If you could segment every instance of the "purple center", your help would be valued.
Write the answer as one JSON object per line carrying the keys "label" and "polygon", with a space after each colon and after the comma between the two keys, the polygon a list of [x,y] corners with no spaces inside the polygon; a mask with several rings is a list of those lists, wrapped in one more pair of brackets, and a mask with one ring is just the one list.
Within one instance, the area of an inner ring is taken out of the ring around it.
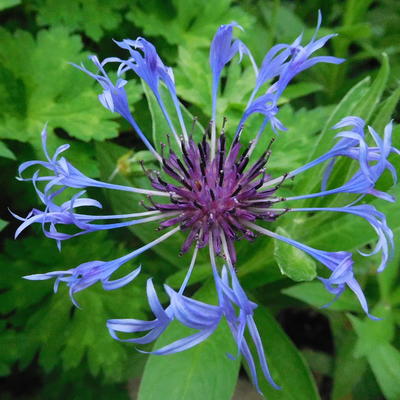
{"label": "purple center", "polygon": [[243,238],[251,240],[255,237],[254,233],[243,225],[243,221],[253,221],[257,219],[268,221],[273,221],[281,214],[271,209],[271,205],[283,199],[275,197],[274,194],[279,185],[266,189],[261,188],[270,178],[264,168],[270,156],[270,145],[259,159],[249,166],[249,160],[252,150],[251,143],[245,150],[240,152],[241,145],[238,140],[234,141],[229,149],[226,148],[225,137],[223,131],[219,137],[215,156],[212,157],[206,134],[197,146],[191,138],[187,143],[181,141],[182,155],[181,160],[171,149],[168,156],[163,158],[163,171],[169,176],[168,181],[163,180],[158,172],[148,174],[152,185],[155,189],[170,193],[170,203],[154,203],[152,208],[165,212],[176,211],[177,215],[160,223],[160,229],[179,224],[182,231],[188,231],[188,235],[180,250],[183,254],[189,249],[193,242],[197,241],[200,248],[208,244],[210,232],[212,233],[214,249],[218,255],[221,251],[221,235],[225,236],[232,262],[236,262],[236,255],[234,247],[234,241]]}

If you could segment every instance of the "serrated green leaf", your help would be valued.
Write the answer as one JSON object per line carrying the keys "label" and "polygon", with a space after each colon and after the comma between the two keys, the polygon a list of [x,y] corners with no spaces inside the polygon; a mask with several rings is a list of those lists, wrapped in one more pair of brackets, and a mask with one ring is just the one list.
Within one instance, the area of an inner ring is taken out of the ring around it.
{"label": "serrated green leaf", "polygon": [[[223,321],[214,333],[205,341],[191,349],[178,353],[165,356],[150,355],[145,368],[139,392],[138,400],[155,400],[160,398],[161,390],[163,400],[201,400],[205,399],[214,400],[230,400],[235,387],[240,364],[239,359],[233,360],[227,357],[226,353],[235,354],[236,350],[236,345],[227,324]],[[155,343],[154,348],[160,348],[178,339],[189,335],[193,331],[177,323],[173,323]],[[215,295],[212,285],[202,289],[198,299],[208,303],[214,303]]]}
{"label": "serrated green leaf", "polygon": [[211,90],[212,86],[211,81],[211,72],[208,60],[208,54],[206,50],[193,48],[187,48],[183,46],[178,46],[177,68],[174,71],[176,79],[177,92],[186,100],[199,107],[206,115],[210,117],[211,111]]}
{"label": "serrated green leaf", "polygon": [[[18,331],[18,360],[21,368],[26,367],[35,355],[39,352],[39,363],[48,372],[61,365],[65,371],[84,363],[94,376],[102,375],[108,380],[114,382],[121,381],[127,378],[127,373],[134,373],[127,347],[111,338],[105,326],[106,319],[133,315],[138,318],[145,318],[144,310],[147,309],[147,301],[143,293],[146,274],[142,273],[132,284],[116,291],[106,292],[98,284],[75,295],[82,308],[78,310],[72,303],[66,287],[61,283],[59,293],[53,294],[53,282],[49,281],[35,282],[22,279],[24,275],[45,272],[55,269],[64,270],[76,266],[85,261],[97,259],[110,260],[127,252],[121,245],[107,238],[104,232],[98,232],[85,237],[76,243],[66,242],[60,254],[53,242],[43,238],[31,238],[21,241],[6,242],[5,252],[1,255],[0,262],[2,266],[0,286],[0,314],[10,314],[8,321],[9,329]],[[133,357],[139,368],[144,356]],[[137,264],[120,267],[127,273]]]}
{"label": "serrated green leaf", "polygon": [[[281,386],[282,390],[275,390],[264,378],[257,363],[257,368],[260,378],[260,387],[266,398],[273,400],[319,400],[318,392],[311,373],[303,357],[270,313],[263,307],[258,307],[255,311],[255,320],[257,324],[264,347],[268,363],[272,376],[277,384]],[[254,350],[253,345],[249,343],[250,347]]]}
{"label": "serrated green leaf", "polygon": [[4,29],[0,29],[0,100],[5,105],[0,112],[0,137],[22,141],[40,142],[40,132],[47,121],[49,129],[62,128],[73,136],[86,142],[92,139],[101,140],[117,136],[117,124],[111,120],[114,116],[100,105],[93,89],[94,81],[67,63],[72,62],[79,63],[85,59],[87,54],[82,52],[82,43],[78,36],[69,34],[65,28],[57,27],[52,29],[39,31],[35,39],[28,31],[18,31],[13,35]]}
{"label": "serrated green leaf", "polygon": [[[126,383],[107,383],[102,381],[97,377],[92,377],[82,365],[80,367],[70,371],[62,371],[58,370],[46,376],[45,382],[40,387],[40,398],[45,399],[59,399],[67,397],[72,400],[110,400],[131,400],[130,394],[131,388],[129,391]],[[36,399],[29,398],[29,400],[37,400]]]}
{"label": "serrated green leaf", "polygon": [[[277,263],[282,274],[287,276],[294,281],[308,281],[313,280],[316,276],[316,264],[314,260],[302,251],[286,243],[279,240],[274,241],[274,256]],[[281,227],[279,227],[276,232],[280,235],[287,237],[291,236]]]}
{"label": "serrated green leaf", "polygon": [[254,18],[248,14],[241,8],[232,4],[232,0],[220,0],[217,2],[204,2],[201,0],[173,0],[170,4],[160,7],[156,0],[141,3],[127,14],[127,19],[131,21],[136,25],[141,27],[146,35],[153,36],[162,36],[171,44],[179,44],[185,46],[208,47],[212,37],[219,25],[229,23],[235,21],[246,27],[252,25]]}
{"label": "serrated green leaf", "polygon": [[[295,298],[313,306],[319,308],[331,302],[334,297],[324,287],[322,283],[318,282],[306,282],[289,287],[282,290],[282,293]],[[346,291],[339,297],[340,298],[329,306],[329,310],[342,311],[360,311],[360,307],[355,298],[354,299],[354,294],[349,291]]]}
{"label": "serrated green leaf", "polygon": [[82,31],[93,40],[97,41],[103,36],[104,31],[114,29],[121,23],[122,19],[121,11],[129,3],[125,0],[117,0],[110,2],[106,0],[84,0],[62,2],[55,0],[35,0],[35,7],[37,11],[37,22],[39,26],[56,26],[61,25],[65,26],[71,31]]}

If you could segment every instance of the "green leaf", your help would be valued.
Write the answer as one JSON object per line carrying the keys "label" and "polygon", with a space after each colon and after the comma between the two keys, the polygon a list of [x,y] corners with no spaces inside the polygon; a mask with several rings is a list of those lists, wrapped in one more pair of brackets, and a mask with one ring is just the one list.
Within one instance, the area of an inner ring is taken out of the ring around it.
{"label": "green leaf", "polygon": [[[61,365],[65,371],[79,366],[84,360],[93,376],[103,375],[106,379],[113,382],[122,381],[135,374],[135,368],[140,370],[144,356],[139,354],[131,356],[129,347],[112,339],[105,326],[107,319],[112,318],[133,316],[137,318],[146,318],[144,311],[148,306],[144,290],[146,275],[142,273],[133,284],[112,292],[106,292],[97,284],[75,295],[82,308],[78,309],[72,304],[67,287],[61,282],[58,293],[53,294],[53,281],[30,281],[20,278],[25,275],[53,270],[64,270],[75,267],[83,262],[93,260],[111,260],[127,252],[119,243],[107,238],[104,232],[97,232],[83,238],[77,242],[66,242],[60,254],[54,242],[44,238],[33,238],[6,242],[5,251],[0,258],[1,272],[2,278],[0,282],[0,314],[9,316],[7,321],[9,332],[18,331],[17,346],[19,364],[21,368],[27,367],[37,352],[40,365],[48,372]],[[122,267],[115,275],[128,273],[140,263],[139,259]]]}
{"label": "green leaf", "polygon": [[0,354],[0,377],[6,376],[10,374],[12,365],[18,360],[18,335],[15,331],[10,329],[6,330],[6,320],[3,325],[3,322],[0,327],[0,346],[2,350]]}
{"label": "green leaf", "polygon": [[390,71],[389,61],[386,53],[383,53],[382,56],[381,67],[373,83],[365,96],[361,99],[357,105],[354,110],[354,114],[364,119],[368,122],[372,114],[376,108],[386,87]]}
{"label": "green leaf", "polygon": [[80,38],[75,35],[69,35],[65,28],[59,27],[48,30],[43,30],[38,32],[36,39],[27,31],[18,31],[12,34],[4,29],[0,29],[0,101],[5,105],[0,111],[0,137],[8,139],[15,139],[20,141],[36,143],[40,143],[40,132],[47,121],[49,129],[62,128],[72,136],[84,141],[88,141],[92,139],[102,140],[116,136],[118,124],[110,120],[115,117],[99,103],[93,89],[94,83],[92,79],[68,64],[69,61],[79,63],[85,59],[87,54],[82,52],[82,44]]}
{"label": "green leaf", "polygon": [[[313,280],[316,276],[316,264],[314,260],[302,251],[280,240],[275,240],[274,245],[274,256],[282,274],[287,276],[294,281],[308,281]],[[279,227],[276,232],[280,235],[287,237],[291,236],[281,227]]]}
{"label": "green leaf", "polygon": [[2,142],[0,140],[0,157],[2,157],[15,160],[16,158],[15,154]]}
{"label": "green leaf", "polygon": [[[190,285],[205,281],[206,279],[210,277],[210,263],[205,263],[207,264],[196,265],[191,275],[190,280]],[[185,268],[173,274],[168,277],[165,283],[173,288],[179,289],[187,273],[187,269]]]}
{"label": "green leaf", "polygon": [[[329,303],[333,300],[334,296],[328,292],[320,282],[306,282],[289,287],[282,290],[282,293],[302,301],[315,307],[321,307]],[[329,310],[342,311],[360,311],[360,307],[355,298],[353,293],[346,291],[339,297],[340,298],[329,306]]]}
{"label": "green leaf", "polygon": [[0,11],[9,8],[14,7],[20,4],[21,4],[21,0],[0,0]]}
{"label": "green leaf", "polygon": [[377,132],[383,132],[385,126],[391,119],[396,109],[396,107],[400,99],[400,87],[398,87],[382,104],[374,120],[372,125]]}
{"label": "green leaf", "polygon": [[279,2],[273,2],[272,4],[260,3],[259,7],[263,17],[270,26],[272,30],[276,30],[277,41],[280,42],[289,43],[302,32],[307,28],[302,20],[291,8],[283,6],[279,6]]}
{"label": "green leaf", "polygon": [[346,330],[345,326],[341,326],[342,334],[344,337],[339,344],[336,340],[336,336],[334,333],[336,354],[335,361],[335,365],[333,379],[333,385],[332,400],[340,400],[351,394],[355,386],[360,380],[366,369],[367,363],[365,359],[361,358],[356,358],[353,353],[356,341],[356,337],[353,331]]}
{"label": "green leaf", "polygon": [[304,348],[301,352],[304,357],[309,365],[312,371],[316,373],[328,376],[332,376],[333,364],[333,357],[325,352],[313,350],[308,348]]}
{"label": "green leaf", "polygon": [[[138,400],[159,400],[161,390],[163,400],[204,400],[231,400],[235,386],[240,364],[239,359],[233,361],[227,357],[226,353],[236,354],[236,346],[225,320],[210,337],[205,341],[191,349],[178,353],[165,356],[150,355],[145,368],[139,392]],[[162,336],[155,342],[154,349],[157,349],[174,341],[189,335],[194,332],[177,323],[172,323]],[[210,284],[203,288],[198,299],[209,303],[213,303],[215,296],[213,285]]]}
{"label": "green leaf", "polygon": [[202,49],[192,48],[188,48],[183,46],[179,46],[178,51],[177,66],[174,70],[176,81],[176,85],[177,91],[181,97],[188,101],[192,104],[198,106],[207,116],[211,117],[211,90],[212,86],[211,79],[211,72],[208,60],[208,52]]}
{"label": "green leaf", "polygon": [[[311,373],[303,357],[270,313],[263,307],[258,307],[255,311],[255,319],[263,342],[266,355],[273,379],[283,388],[280,390],[276,390],[264,379],[258,363],[256,364],[260,379],[260,387],[266,398],[272,400],[315,400],[320,398],[317,389]],[[254,352],[254,346],[249,343],[250,346]]]}
{"label": "green leaf", "polygon": [[217,2],[205,2],[201,0],[173,0],[169,3],[165,4],[161,7],[156,0],[149,1],[140,3],[127,14],[127,19],[143,29],[144,33],[149,36],[162,36],[171,44],[178,44],[185,46],[208,47],[212,37],[219,25],[228,23],[235,21],[245,27],[250,27],[254,21],[253,17],[245,12],[242,8],[232,5],[233,0],[220,0]]}
{"label": "green leaf", "polygon": [[371,25],[368,23],[358,23],[350,25],[339,27],[340,28],[336,29],[337,34],[341,37],[343,37],[347,40],[351,41],[370,38],[372,32],[371,31]]}
{"label": "green leaf", "polygon": [[400,385],[398,384],[400,381],[400,351],[389,343],[383,343],[375,342],[370,348],[367,357],[372,370],[384,395],[386,400],[396,400],[400,398]]}
{"label": "green leaf", "polygon": [[8,224],[8,222],[1,219],[0,220],[0,233]]}
{"label": "green leaf", "polygon": [[311,94],[322,90],[324,88],[321,84],[314,82],[301,82],[295,83],[290,85],[284,92],[283,96],[280,98],[279,103],[285,103],[291,100]]}
{"label": "green leaf", "polygon": [[400,238],[398,234],[398,228],[397,231],[394,235],[394,244],[395,252],[393,258],[389,262],[385,270],[378,274],[377,273],[377,278],[379,286],[381,300],[390,304],[395,305],[394,300],[392,294],[397,286],[397,278],[399,270],[400,264]]}
{"label": "green leaf", "polygon": [[367,356],[372,348],[378,343],[388,343],[392,341],[394,337],[395,329],[394,322],[390,307],[387,305],[379,304],[371,311],[372,315],[376,316],[383,319],[377,321],[369,319],[371,318],[366,317],[362,320],[350,314],[348,316],[358,336],[357,342],[354,350],[354,354],[356,357]]}
{"label": "green leaf", "polygon": [[[293,170],[306,163],[309,155],[310,150],[314,145],[320,128],[332,112],[332,106],[320,107],[309,110],[302,108],[298,110],[294,110],[291,104],[286,104],[281,107],[279,114],[279,118],[288,130],[277,135],[269,132],[265,132],[267,137],[274,135],[275,139],[272,150],[272,154],[268,162],[268,172],[273,176],[278,176],[289,171]],[[244,143],[249,140],[254,139],[254,133],[260,126],[256,124],[251,126],[254,120],[249,119],[249,125],[246,125],[241,137]],[[261,156],[264,150],[263,146],[257,146],[253,153],[254,160]],[[229,117],[228,121],[229,127],[235,126]],[[234,129],[228,129],[228,134],[233,136]]]}
{"label": "green leaf", "polygon": [[115,0],[111,2],[104,0],[80,0],[76,1],[62,2],[55,0],[36,0],[35,8],[38,12],[37,17],[37,22],[39,26],[57,26],[61,25],[65,26],[71,31],[82,31],[96,42],[104,35],[104,31],[114,29],[118,27],[122,21],[121,11],[129,3],[125,0]]}

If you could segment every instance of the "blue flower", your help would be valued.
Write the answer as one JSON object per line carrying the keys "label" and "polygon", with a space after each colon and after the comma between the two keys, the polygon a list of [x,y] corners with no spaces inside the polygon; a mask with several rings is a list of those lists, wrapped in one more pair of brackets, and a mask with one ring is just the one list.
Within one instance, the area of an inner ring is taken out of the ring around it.
{"label": "blue flower", "polygon": [[[56,240],[59,248],[63,240],[100,230],[111,229],[158,221],[158,230],[168,229],[163,235],[117,259],[106,261],[90,261],[70,269],[26,276],[30,280],[55,279],[55,291],[61,281],[69,287],[72,300],[77,305],[74,294],[98,282],[107,290],[117,289],[131,282],[140,272],[140,266],[116,281],[110,278],[121,266],[180,231],[187,234],[179,252],[193,251],[190,267],[178,292],[164,285],[169,301],[164,307],[158,298],[152,279],[147,280],[147,298],[155,319],[148,321],[132,319],[113,319],[106,322],[110,333],[117,340],[139,344],[151,343],[162,334],[173,320],[197,331],[152,352],[159,355],[184,351],[207,339],[215,331],[222,320],[226,321],[237,344],[237,350],[247,362],[254,385],[260,392],[254,357],[258,359],[263,375],[275,388],[279,388],[270,373],[254,317],[255,303],[248,298],[235,273],[236,256],[235,243],[240,239],[251,241],[260,234],[285,242],[310,255],[328,270],[318,278],[336,300],[348,287],[354,293],[365,313],[372,319],[365,296],[354,274],[352,253],[338,249],[332,251],[320,250],[278,234],[264,226],[272,227],[283,213],[304,212],[346,213],[354,217],[362,218],[375,230],[378,240],[372,251],[360,255],[365,256],[381,253],[379,272],[384,269],[393,251],[393,234],[387,224],[385,215],[371,205],[360,204],[361,198],[370,195],[389,201],[395,201],[392,196],[375,188],[382,174],[387,170],[396,182],[396,170],[388,159],[391,153],[400,154],[391,144],[392,122],[385,127],[383,139],[358,116],[347,116],[332,128],[341,130],[336,136],[338,141],[329,151],[295,170],[274,178],[267,173],[266,165],[271,155],[271,140],[266,146],[260,138],[269,122],[274,131],[286,129],[279,119],[278,100],[289,83],[298,73],[320,62],[338,64],[344,61],[333,56],[313,56],[335,34],[316,39],[322,18],[319,14],[316,32],[310,42],[302,45],[301,35],[291,44],[277,44],[264,57],[261,67],[257,67],[249,49],[233,35],[236,23],[221,26],[213,38],[210,49],[212,120],[208,132],[198,144],[187,133],[176,91],[172,69],[164,64],[153,45],[144,38],[116,42],[119,47],[128,52],[127,59],[111,57],[101,62],[95,56],[89,57],[100,73],[92,73],[83,66],[75,66],[100,83],[104,92],[98,97],[102,105],[111,111],[118,113],[129,122],[159,163],[159,171],[147,171],[150,189],[118,185],[89,178],[72,165],[62,154],[68,149],[68,145],[60,146],[51,157],[46,148],[46,127],[42,133],[42,143],[46,161],[36,160],[23,163],[19,169],[19,180],[32,182],[44,209],[34,209],[25,217],[15,216],[22,221],[16,236],[32,224],[40,224],[46,237]],[[218,90],[223,69],[236,55],[249,57],[255,72],[255,85],[229,147],[223,128],[218,137],[216,127]],[[130,113],[123,75],[132,71],[149,86],[158,102],[180,151],[157,152]],[[103,215],[97,212],[103,207],[94,199],[85,197],[85,188],[125,191],[149,197],[150,203],[143,212],[119,215]],[[184,294],[197,260],[197,254],[208,247],[212,275],[214,279],[218,304],[212,305],[193,299]],[[327,163],[321,178],[321,191],[283,198],[278,193],[285,179],[294,177],[323,163]],[[279,203],[293,204],[297,201],[340,193],[355,194],[359,197],[350,205],[339,207],[279,207]],[[350,179],[337,187],[329,187],[329,178],[340,157],[347,158],[356,165],[356,171]],[[245,121],[254,114],[262,114],[263,120],[250,145],[243,149],[240,137]],[[160,84],[167,88],[179,122],[179,127],[175,126],[160,94]],[[109,63],[118,63],[118,79],[114,85],[104,68]],[[60,195],[65,196],[70,189],[84,189],[77,193],[73,190],[69,200],[60,202]],[[82,205],[98,211],[85,215],[77,211]],[[265,150],[258,159],[253,160],[252,153],[257,146]],[[60,227],[71,225],[76,233],[64,233]],[[26,169],[37,167],[31,177],[24,177]],[[374,145],[368,145],[367,134],[371,135]],[[250,350],[249,339],[253,342],[255,351]],[[129,333],[133,337],[120,337]]]}
{"label": "blue flower", "polygon": [[127,81],[123,79],[118,79],[115,85],[108,76],[103,66],[108,62],[112,61],[114,59],[104,60],[101,64],[96,55],[88,57],[93,63],[100,73],[101,74],[94,74],[82,65],[71,64],[80,70],[86,73],[100,84],[103,89],[103,93],[98,96],[99,100],[104,107],[112,112],[116,112],[119,114],[130,123],[143,142],[156,158],[159,158],[158,154],[143,133],[130,112],[127,96],[124,86],[126,85]]}

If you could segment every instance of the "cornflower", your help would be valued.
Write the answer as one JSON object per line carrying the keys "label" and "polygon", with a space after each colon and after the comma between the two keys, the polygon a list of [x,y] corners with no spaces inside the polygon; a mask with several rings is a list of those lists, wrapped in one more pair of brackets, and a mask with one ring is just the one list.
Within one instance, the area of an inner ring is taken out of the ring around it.
{"label": "cornflower", "polygon": [[[179,253],[192,252],[192,258],[185,278],[178,292],[164,284],[170,302],[164,307],[160,302],[151,278],[147,282],[148,301],[155,318],[150,321],[131,319],[113,319],[106,322],[111,336],[117,340],[138,344],[154,342],[174,319],[197,332],[151,352],[160,355],[184,351],[203,341],[215,331],[222,319],[226,320],[241,354],[247,362],[254,385],[260,392],[254,357],[247,340],[252,340],[263,375],[275,388],[279,388],[270,374],[260,337],[253,315],[256,304],[248,298],[237,277],[235,242],[239,240],[253,241],[257,235],[264,235],[289,244],[303,251],[323,265],[330,275],[318,277],[327,290],[338,298],[347,287],[353,291],[365,313],[371,318],[365,296],[353,273],[353,254],[347,251],[321,251],[272,231],[281,214],[303,212],[332,212],[345,213],[365,219],[376,232],[378,239],[376,246],[367,256],[381,253],[379,272],[384,269],[393,251],[393,235],[383,214],[372,205],[359,203],[367,194],[394,202],[393,196],[374,188],[383,171],[389,170],[396,182],[396,171],[388,159],[391,152],[400,153],[391,143],[392,122],[385,127],[383,138],[358,116],[348,116],[332,127],[339,130],[337,143],[326,153],[306,164],[279,177],[273,177],[266,171],[273,140],[264,140],[263,135],[268,123],[274,131],[286,130],[279,118],[278,101],[290,81],[300,72],[318,63],[340,64],[345,60],[334,57],[313,55],[335,34],[316,39],[322,18],[319,14],[317,29],[310,42],[303,46],[301,34],[292,44],[276,44],[265,56],[259,69],[245,44],[232,36],[236,23],[220,26],[213,39],[210,50],[212,119],[200,142],[196,142],[186,128],[175,86],[173,71],[163,63],[154,46],[144,38],[122,40],[116,44],[129,53],[126,59],[111,57],[101,62],[96,56],[89,57],[99,71],[96,75],[81,65],[76,67],[100,83],[103,89],[99,99],[104,108],[119,114],[128,121],[159,164],[159,171],[146,171],[151,189],[118,185],[89,178],[77,169],[62,154],[68,149],[67,145],[59,147],[53,156],[49,155],[46,145],[46,126],[41,134],[46,161],[35,160],[23,163],[19,169],[19,180],[32,182],[44,206],[43,210],[34,209],[24,218],[17,216],[22,222],[15,236],[34,223],[42,225],[44,235],[55,240],[60,249],[63,240],[101,230],[106,230],[159,221],[157,231],[168,230],[152,241],[115,260],[86,262],[70,269],[26,276],[30,280],[55,279],[55,291],[62,281],[67,285],[73,302],[77,305],[74,294],[100,281],[106,290],[118,289],[135,279],[140,274],[140,266],[124,277],[112,281],[111,275],[124,264],[180,231],[187,233]],[[255,85],[241,119],[231,140],[226,135],[224,121],[221,131],[217,132],[217,101],[222,70],[236,56],[248,56],[256,74]],[[130,70],[140,77],[152,91],[168,124],[175,147],[163,145],[160,154],[143,133],[130,111],[123,76]],[[121,191],[148,196],[150,203],[144,212],[118,215],[82,214],[77,209],[81,207],[102,208],[97,200],[85,197],[85,188],[98,188]],[[192,299],[184,294],[195,266],[198,253],[208,247],[210,267],[215,284],[218,301],[216,306]],[[321,180],[321,191],[288,197],[279,196],[279,190],[284,181],[325,162],[327,166]],[[338,207],[294,207],[296,201],[339,193],[358,194],[358,199],[349,205]],[[357,167],[353,176],[340,186],[327,189],[329,177],[339,157],[351,159]],[[240,137],[245,123],[252,114],[262,114],[263,120],[252,141],[244,147]],[[168,90],[180,126],[175,125],[160,93],[160,84]],[[110,63],[118,63],[118,80],[114,84],[103,67]],[[56,199],[70,188],[83,189],[59,206]],[[24,177],[25,170],[33,166],[49,171],[44,177],[37,171],[30,177]],[[76,233],[64,233],[59,227],[70,224],[76,228]],[[263,149],[261,156],[254,160],[252,154],[257,146]],[[366,137],[368,132],[375,144],[370,147]],[[134,334],[132,338],[121,338],[118,333]],[[38,183],[45,183],[43,191],[39,190]]]}

